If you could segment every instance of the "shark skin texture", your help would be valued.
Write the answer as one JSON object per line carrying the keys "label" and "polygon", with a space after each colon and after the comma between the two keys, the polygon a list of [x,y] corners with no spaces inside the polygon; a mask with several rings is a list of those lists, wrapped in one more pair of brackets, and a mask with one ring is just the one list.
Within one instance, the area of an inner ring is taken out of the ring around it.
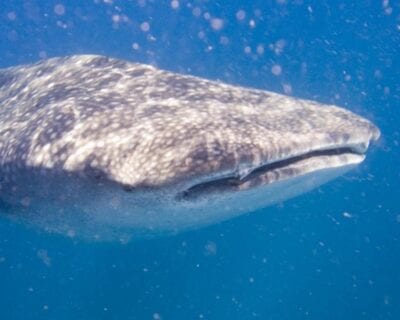
{"label": "shark skin texture", "polygon": [[0,200],[1,214],[15,220],[47,231],[97,240],[119,239],[124,240],[144,235],[169,234],[215,223],[280,202],[306,192],[352,169],[364,160],[370,142],[379,139],[379,129],[369,121],[343,108],[265,91],[245,88],[162,70],[150,66],[97,55],[76,55],[45,60],[33,64],[0,69]]}

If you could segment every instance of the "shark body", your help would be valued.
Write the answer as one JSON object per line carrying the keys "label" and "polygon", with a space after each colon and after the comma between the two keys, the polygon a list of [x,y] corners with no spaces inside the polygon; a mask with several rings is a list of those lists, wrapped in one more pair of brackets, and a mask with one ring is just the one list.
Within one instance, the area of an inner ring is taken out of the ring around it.
{"label": "shark body", "polygon": [[362,162],[371,141],[379,138],[379,130],[369,121],[341,108],[264,91],[245,88],[161,70],[150,66],[94,55],[80,55],[50,59],[33,64],[0,70],[0,202],[10,217],[70,236],[82,235],[99,239],[125,238],[144,233],[173,232],[217,222],[282,201],[308,191],[342,174]]}

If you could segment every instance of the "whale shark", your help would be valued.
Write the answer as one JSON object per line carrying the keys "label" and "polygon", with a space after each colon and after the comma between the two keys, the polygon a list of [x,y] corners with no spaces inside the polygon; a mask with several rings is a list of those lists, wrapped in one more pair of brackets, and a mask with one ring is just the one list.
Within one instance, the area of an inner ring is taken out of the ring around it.
{"label": "whale shark", "polygon": [[0,215],[48,231],[74,237],[80,236],[92,239],[125,239],[148,234],[168,234],[212,224],[284,201],[309,191],[343,174],[363,161],[371,141],[379,139],[380,131],[373,123],[343,108],[261,90],[237,86],[158,69],[152,66],[98,55],[76,55],[48,59],[32,64],[0,69]]}

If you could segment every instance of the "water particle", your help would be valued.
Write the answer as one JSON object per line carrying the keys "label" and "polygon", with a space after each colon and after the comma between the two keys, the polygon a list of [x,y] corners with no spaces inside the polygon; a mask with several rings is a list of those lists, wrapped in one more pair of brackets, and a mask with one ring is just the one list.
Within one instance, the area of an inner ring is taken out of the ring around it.
{"label": "water particle", "polygon": [[112,21],[115,23],[119,23],[121,20],[121,19],[120,15],[116,14],[115,13],[112,17]]}
{"label": "water particle", "polygon": [[160,320],[161,318],[160,314],[158,313],[154,313],[153,315],[153,319],[156,320]]}
{"label": "water particle", "polygon": [[144,32],[148,32],[150,29],[150,24],[148,22],[144,22],[140,25],[140,29]]}
{"label": "water particle", "polygon": [[76,236],[76,232],[72,229],[71,229],[67,231],[67,236],[71,238],[75,237]]}
{"label": "water particle", "polygon": [[224,25],[224,21],[221,19],[217,18],[213,18],[212,20],[211,18],[211,27],[215,30],[217,31],[222,29]]}
{"label": "water particle", "polygon": [[262,55],[263,55],[265,50],[263,45],[261,44],[259,44],[256,49],[257,53],[257,54]]}
{"label": "water particle", "polygon": [[205,250],[205,255],[211,256],[212,255],[216,255],[217,251],[217,246],[215,242],[209,241],[208,241],[204,248]]}
{"label": "water particle", "polygon": [[16,20],[16,16],[15,12],[11,11],[13,12],[8,12],[7,14],[7,18],[12,21]]}
{"label": "water particle", "polygon": [[352,218],[353,216],[348,212],[343,212],[343,217],[348,218]]}
{"label": "water particle", "polygon": [[229,43],[229,39],[225,36],[221,36],[220,39],[220,43],[223,45],[228,45]]}
{"label": "water particle", "polygon": [[66,10],[65,9],[64,5],[60,4],[56,4],[54,8],[55,15],[56,14],[61,16],[64,15]]}
{"label": "water particle", "polygon": [[255,28],[256,24],[255,20],[251,19],[249,22],[250,29],[251,28]]}
{"label": "water particle", "polygon": [[246,12],[244,10],[240,10],[236,12],[236,16],[237,20],[241,21],[245,19],[246,15]]}
{"label": "water particle", "polygon": [[281,75],[282,71],[282,67],[279,65],[275,65],[274,66],[273,65],[271,69],[272,75],[273,73],[276,77],[277,76]]}
{"label": "water particle", "polygon": [[196,17],[200,17],[201,15],[201,9],[199,7],[195,7],[192,11],[192,14]]}
{"label": "water particle", "polygon": [[42,59],[46,59],[47,58],[47,54],[46,51],[40,51],[39,53],[39,57]]}
{"label": "water particle", "polygon": [[21,202],[22,206],[27,207],[29,207],[31,200],[29,197],[25,197],[23,198],[22,198],[20,202]]}
{"label": "water particle", "polygon": [[46,266],[50,267],[51,265],[51,260],[48,254],[47,250],[43,249],[39,249],[41,250],[38,250],[37,255],[42,261]]}
{"label": "water particle", "polygon": [[391,94],[390,93],[390,88],[386,86],[385,86],[383,90],[385,95]]}
{"label": "water particle", "polygon": [[387,8],[386,7],[384,11],[386,15],[391,15],[393,11],[394,10],[390,7]]}
{"label": "water particle", "polygon": [[179,1],[175,0],[171,1],[171,7],[174,9],[178,9],[179,7]]}
{"label": "water particle", "polygon": [[283,84],[283,89],[285,93],[285,94],[289,95],[292,94],[292,86],[289,84]]}
{"label": "water particle", "polygon": [[399,224],[400,222],[400,215],[399,213],[396,217],[396,220]]}

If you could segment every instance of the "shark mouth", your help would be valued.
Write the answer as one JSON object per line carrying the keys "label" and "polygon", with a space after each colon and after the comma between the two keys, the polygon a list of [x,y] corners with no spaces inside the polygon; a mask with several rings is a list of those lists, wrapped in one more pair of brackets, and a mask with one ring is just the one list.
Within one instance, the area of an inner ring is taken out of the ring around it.
{"label": "shark mouth", "polygon": [[271,184],[279,181],[296,177],[302,175],[320,170],[356,165],[364,160],[368,144],[363,143],[350,146],[344,146],[336,148],[316,150],[267,163],[254,168],[245,176],[241,178],[237,173],[219,178],[198,183],[177,194],[176,200],[186,200],[191,201],[200,199],[211,194],[218,194],[245,190],[259,186]]}

